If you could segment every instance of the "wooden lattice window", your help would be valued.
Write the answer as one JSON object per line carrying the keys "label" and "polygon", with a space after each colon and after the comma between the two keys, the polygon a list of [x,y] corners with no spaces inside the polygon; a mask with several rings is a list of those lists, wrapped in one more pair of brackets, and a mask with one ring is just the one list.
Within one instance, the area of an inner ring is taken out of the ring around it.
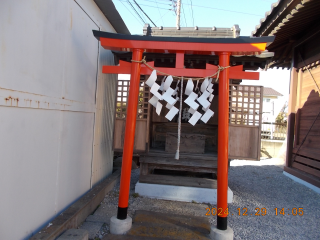
{"label": "wooden lattice window", "polygon": [[[126,80],[118,80],[117,93],[116,114],[116,118],[121,119],[127,118],[126,117],[127,104],[129,93],[130,81]],[[149,89],[148,90],[149,87],[144,84],[144,81],[140,81],[139,95],[138,102],[138,109],[137,118],[140,119],[147,119],[148,111]]]}
{"label": "wooden lattice window", "polygon": [[230,92],[229,123],[231,124],[240,125],[259,126],[261,121],[262,114],[262,110],[263,86],[246,86],[242,85],[230,84]]}

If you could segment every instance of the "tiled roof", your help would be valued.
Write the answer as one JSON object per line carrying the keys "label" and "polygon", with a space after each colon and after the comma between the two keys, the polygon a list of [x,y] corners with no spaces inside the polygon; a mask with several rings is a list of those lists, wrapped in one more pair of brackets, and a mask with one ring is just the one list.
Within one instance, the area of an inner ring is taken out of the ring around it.
{"label": "tiled roof", "polygon": [[264,87],[263,94],[263,96],[283,96],[283,95],[272,88],[266,87]]}
{"label": "tiled roof", "polygon": [[240,29],[238,25],[235,25],[230,28],[203,27],[182,27],[178,28],[174,27],[150,27],[149,23],[144,25],[143,30],[143,35],[148,36],[161,36],[188,37],[211,38],[238,38],[240,34]]}
{"label": "tiled roof", "polygon": [[276,36],[274,42],[267,47],[267,50],[271,52],[276,52],[269,66],[270,68],[275,67],[290,68],[291,66],[293,44],[296,44],[297,39],[301,37],[307,29],[311,28],[311,30],[315,28],[315,24],[320,20],[320,0],[275,0],[276,2],[271,5],[271,10],[265,13],[265,17],[260,20],[260,24],[256,26],[255,30],[251,34],[256,37],[267,36]]}

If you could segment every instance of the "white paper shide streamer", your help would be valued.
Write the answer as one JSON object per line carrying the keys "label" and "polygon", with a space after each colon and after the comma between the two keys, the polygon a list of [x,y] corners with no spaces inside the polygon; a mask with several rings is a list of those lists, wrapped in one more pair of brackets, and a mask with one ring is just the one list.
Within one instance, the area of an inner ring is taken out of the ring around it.
{"label": "white paper shide streamer", "polygon": [[[170,122],[179,112],[178,127],[178,138],[177,151],[175,157],[177,159],[179,159],[180,136],[181,130],[182,99],[183,79],[181,82],[180,93],[180,99],[178,96],[179,87],[180,79],[177,83],[175,89],[171,88],[171,85],[173,81],[173,76],[163,77],[160,85],[156,84],[157,76],[156,70],[153,71],[148,79],[145,83],[150,87],[150,91],[153,95],[149,101],[150,104],[156,108],[156,113],[160,116],[163,105],[158,101],[165,101],[166,103],[165,107],[170,110],[165,116]],[[210,109],[211,103],[214,97],[213,92],[214,91],[213,86],[212,79],[205,78],[202,83],[200,88],[198,87],[199,79],[196,83],[195,87],[192,79],[188,79],[185,90],[184,94],[188,96],[184,101],[189,107],[188,112],[192,115],[188,121],[193,127],[201,119],[205,124],[215,113]],[[180,100],[181,98],[179,109],[174,106]],[[202,110],[205,114],[201,114],[198,109],[201,105],[200,111]]]}
{"label": "white paper shide streamer", "polygon": [[[214,112],[210,109],[211,103],[213,99],[214,95],[212,94],[214,90],[213,88],[212,79],[205,78],[205,79],[202,83],[199,91],[200,95],[194,92],[193,91],[194,85],[191,79],[189,79],[186,87],[185,94],[189,96],[188,97],[185,101],[186,104],[190,107],[189,111],[192,115],[193,116],[189,119],[189,123],[194,126],[198,121],[200,119],[205,123],[207,123],[209,119],[213,116]],[[202,109],[205,113],[203,115],[198,111],[197,110],[199,106],[199,103],[202,107]],[[198,87],[198,80],[197,82],[195,90],[196,92],[199,88]]]}
{"label": "white paper shide streamer", "polygon": [[[215,113],[210,109],[211,103],[214,97],[213,92],[214,91],[213,86],[212,79],[205,78],[200,87],[198,87],[199,79],[196,83],[195,87],[191,78],[187,82],[184,94],[188,96],[184,102],[190,107],[188,111],[192,115],[188,122],[193,126],[201,119],[205,124]],[[163,77],[160,87],[156,82],[157,78],[156,70],[153,70],[150,76],[146,82],[146,84],[150,87],[150,91],[153,95],[149,102],[150,104],[156,108],[156,113],[160,115],[163,105],[159,101],[163,101],[167,102],[165,106],[169,111],[165,117],[170,121],[179,113],[179,109],[175,107],[175,105],[179,99],[177,92],[179,89],[179,84],[180,80],[178,81],[175,89],[171,88],[171,85],[173,81],[173,76]],[[202,115],[198,110],[201,104],[201,110],[205,111]],[[198,91],[197,93],[193,91]]]}

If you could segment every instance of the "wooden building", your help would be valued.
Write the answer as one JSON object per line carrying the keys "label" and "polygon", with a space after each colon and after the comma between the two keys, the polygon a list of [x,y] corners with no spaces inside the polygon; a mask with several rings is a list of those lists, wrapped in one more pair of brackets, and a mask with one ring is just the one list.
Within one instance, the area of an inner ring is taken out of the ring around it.
{"label": "wooden building", "polygon": [[[160,115],[156,114],[155,108],[148,103],[151,96],[149,89],[144,83],[148,76],[141,76],[141,84],[135,138],[134,152],[140,156],[141,174],[139,181],[143,183],[151,183],[212,188],[216,188],[216,182],[213,178],[217,170],[217,150],[218,140],[217,136],[218,120],[218,84],[215,84],[214,91],[215,96],[210,107],[216,114],[205,124],[199,120],[194,127],[189,122],[188,106],[183,102],[181,143],[180,148],[180,160],[173,159],[177,148],[178,115],[171,122],[164,118],[169,109],[163,109]],[[230,80],[229,133],[229,159],[241,159],[260,160],[260,146],[263,87],[259,86],[248,86],[240,85],[242,79]],[[151,36],[199,37],[218,38],[239,38],[240,28],[236,25],[230,28],[179,28],[157,28],[146,25],[144,29],[144,35]],[[124,139],[126,115],[126,108],[129,86],[129,81],[119,79],[118,86],[115,129],[114,136],[114,151],[122,152]],[[256,70],[260,68],[264,68],[270,59],[262,54],[259,58],[254,55],[248,56],[230,56],[230,66],[243,65],[243,70]],[[190,55],[186,54],[184,60],[184,68],[206,69],[206,63],[218,65],[218,55]],[[145,53],[146,61],[154,61],[154,67],[175,67],[176,59],[176,54]],[[118,59],[129,62],[131,61],[131,53],[114,52]],[[161,84],[162,76],[158,76],[157,83]]]}
{"label": "wooden building", "polygon": [[284,171],[290,174],[316,186],[320,188],[320,136],[319,132],[320,126],[320,99],[319,95],[320,77],[320,27],[319,23],[320,19],[320,1],[314,0],[301,0],[297,1],[287,0],[280,0],[273,4],[271,11],[267,12],[265,17],[256,28],[252,35],[259,37],[264,36],[276,36],[275,41],[266,48],[275,54],[268,68],[291,68],[290,91],[288,110],[288,125],[286,165]]}

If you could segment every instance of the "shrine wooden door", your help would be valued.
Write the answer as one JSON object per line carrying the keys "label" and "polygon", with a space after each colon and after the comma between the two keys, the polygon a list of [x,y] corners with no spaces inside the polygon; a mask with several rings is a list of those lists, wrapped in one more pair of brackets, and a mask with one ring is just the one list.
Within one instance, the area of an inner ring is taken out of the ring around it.
{"label": "shrine wooden door", "polygon": [[[141,80],[140,85],[139,97],[137,118],[135,134],[134,149],[135,153],[143,152],[147,151],[149,131],[148,130],[148,114],[150,107],[148,103],[149,97],[149,87],[144,84],[144,80]],[[114,135],[114,139],[113,143],[114,151],[119,152],[123,152],[123,147],[125,134],[126,114],[126,106],[128,97],[130,82],[129,80],[118,80],[117,90],[116,105],[115,120]],[[141,78],[145,78],[142,75]]]}
{"label": "shrine wooden door", "polygon": [[262,114],[263,92],[263,86],[253,86],[230,84],[229,123],[229,159],[237,159],[260,160],[261,140],[261,126]]}

